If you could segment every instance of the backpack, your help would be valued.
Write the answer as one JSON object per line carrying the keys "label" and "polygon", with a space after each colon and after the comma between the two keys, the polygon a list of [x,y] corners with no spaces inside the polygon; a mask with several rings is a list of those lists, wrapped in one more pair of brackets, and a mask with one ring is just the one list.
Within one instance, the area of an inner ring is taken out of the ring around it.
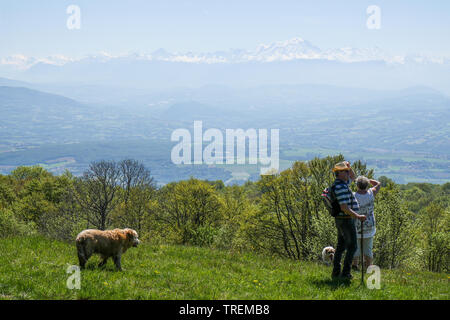
{"label": "backpack", "polygon": [[340,206],[335,195],[335,186],[333,183],[333,185],[323,190],[321,197],[327,210],[332,217],[336,217],[341,211]]}

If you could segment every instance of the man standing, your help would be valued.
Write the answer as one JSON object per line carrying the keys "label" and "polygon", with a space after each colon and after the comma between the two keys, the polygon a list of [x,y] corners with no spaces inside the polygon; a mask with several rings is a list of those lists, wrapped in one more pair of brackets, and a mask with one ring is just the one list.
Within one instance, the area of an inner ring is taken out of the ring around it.
{"label": "man standing", "polygon": [[[334,189],[335,195],[340,206],[341,211],[335,218],[338,236],[338,241],[336,251],[334,257],[332,278],[341,277],[348,280],[352,279],[351,268],[353,256],[357,248],[357,243],[355,223],[354,218],[363,221],[367,218],[366,217],[358,214],[359,208],[358,202],[349,187],[350,182],[355,179],[355,175],[348,161],[344,161],[336,164],[333,169],[336,177],[334,184]],[[341,273],[341,258],[344,251],[346,251],[343,268]]]}

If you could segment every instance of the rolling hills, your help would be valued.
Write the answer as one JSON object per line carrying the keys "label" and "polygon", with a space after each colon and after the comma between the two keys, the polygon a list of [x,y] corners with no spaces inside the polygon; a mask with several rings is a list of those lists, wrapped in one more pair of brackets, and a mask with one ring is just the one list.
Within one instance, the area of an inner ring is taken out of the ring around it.
{"label": "rolling hills", "polygon": [[[450,180],[449,152],[450,145],[448,120],[450,116],[450,99],[436,90],[426,87],[413,87],[400,90],[385,91],[317,85],[284,85],[255,87],[246,89],[211,85],[199,88],[185,88],[130,96],[124,100],[109,98],[109,102],[100,104],[80,102],[71,98],[30,88],[9,86],[0,86],[0,108],[2,115],[0,130],[0,172],[7,173],[17,165],[48,164],[52,171],[60,173],[66,168],[79,175],[90,162],[107,158],[119,160],[131,156],[144,162],[156,175],[156,179],[163,184],[175,179],[187,178],[191,175],[206,179],[243,182],[242,177],[257,178],[258,168],[247,165],[241,168],[210,166],[175,166],[170,160],[171,148],[176,144],[170,140],[171,133],[178,128],[192,130],[193,120],[202,120],[204,129],[217,128],[223,131],[228,128],[280,129],[280,162],[285,169],[292,161],[309,159],[319,156],[342,153],[350,160],[362,159],[375,169],[376,175],[388,175],[398,182],[421,181],[440,183]],[[109,97],[99,94],[97,99],[107,101]],[[69,162],[59,161],[66,158],[74,159]],[[88,97],[87,91],[81,96]],[[229,180],[233,176],[241,178]]]}

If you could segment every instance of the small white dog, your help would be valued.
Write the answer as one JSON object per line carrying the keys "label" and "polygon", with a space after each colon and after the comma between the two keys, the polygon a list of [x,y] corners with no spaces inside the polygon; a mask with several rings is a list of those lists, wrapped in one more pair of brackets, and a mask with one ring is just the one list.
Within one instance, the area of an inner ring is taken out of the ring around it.
{"label": "small white dog", "polygon": [[333,247],[329,246],[327,247],[325,247],[322,252],[322,260],[326,265],[330,265],[333,261],[335,252],[335,250]]}

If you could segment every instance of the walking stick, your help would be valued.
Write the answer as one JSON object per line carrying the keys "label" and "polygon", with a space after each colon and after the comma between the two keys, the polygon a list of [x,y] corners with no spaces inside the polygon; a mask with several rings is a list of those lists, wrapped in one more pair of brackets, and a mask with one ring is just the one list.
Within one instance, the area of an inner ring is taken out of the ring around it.
{"label": "walking stick", "polygon": [[360,251],[361,269],[361,285],[364,285],[364,268],[363,247],[363,221],[361,221],[361,230],[360,247]]}

